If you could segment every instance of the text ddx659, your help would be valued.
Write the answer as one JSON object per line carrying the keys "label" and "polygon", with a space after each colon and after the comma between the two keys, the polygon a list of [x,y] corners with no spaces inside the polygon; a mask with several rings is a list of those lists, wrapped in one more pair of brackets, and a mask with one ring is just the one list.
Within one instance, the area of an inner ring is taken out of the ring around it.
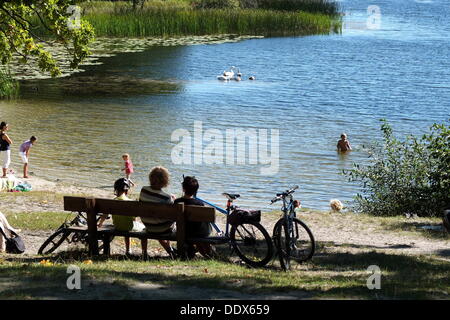
{"label": "text ddx659", "polygon": [[237,304],[229,305],[231,304],[226,304],[221,307],[207,306],[201,306],[188,304],[180,308],[180,315],[194,315],[205,316],[209,318],[213,316],[214,313],[220,314],[231,315],[265,315],[269,314],[270,310],[269,305],[260,304],[256,304],[242,305]]}

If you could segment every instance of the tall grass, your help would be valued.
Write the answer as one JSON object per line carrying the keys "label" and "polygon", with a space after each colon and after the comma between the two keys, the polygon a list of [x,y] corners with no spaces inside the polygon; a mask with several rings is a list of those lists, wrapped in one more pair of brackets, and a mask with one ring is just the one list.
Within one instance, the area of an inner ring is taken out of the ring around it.
{"label": "tall grass", "polygon": [[19,92],[19,85],[17,81],[12,78],[9,72],[4,70],[0,68],[0,99],[5,99],[17,97]]}
{"label": "tall grass", "polygon": [[[156,37],[223,34],[256,35],[272,36],[284,35],[326,34],[332,32],[341,32],[341,19],[336,15],[313,13],[302,11],[290,11],[259,9],[194,9],[190,2],[183,0],[147,1],[143,9],[133,10],[129,3],[122,1],[103,1],[91,2],[83,4],[83,18],[90,22],[95,29],[96,35],[102,37]],[[40,31],[45,34],[45,29]],[[312,0],[301,0],[307,2]]]}
{"label": "tall grass", "polygon": [[253,0],[258,2],[258,8],[269,9],[273,10],[296,11],[303,11],[313,13],[318,13],[330,15],[338,15],[340,9],[338,3],[333,1],[325,0]]}
{"label": "tall grass", "polygon": [[126,13],[112,17],[108,14],[89,14],[85,17],[94,27],[98,36],[112,36],[117,37],[130,36],[134,37],[159,36],[206,35],[231,33],[235,34],[256,35],[304,34],[327,33],[339,26],[329,16],[302,12],[282,12],[254,9],[239,10],[217,9],[200,10],[154,9],[143,14],[139,13]]}

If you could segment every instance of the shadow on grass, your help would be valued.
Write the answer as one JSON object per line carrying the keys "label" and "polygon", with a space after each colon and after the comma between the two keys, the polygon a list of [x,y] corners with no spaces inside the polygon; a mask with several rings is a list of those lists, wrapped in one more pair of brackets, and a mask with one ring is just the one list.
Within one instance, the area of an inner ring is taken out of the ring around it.
{"label": "shadow on grass", "polygon": [[390,224],[386,226],[386,229],[392,231],[400,230],[407,231],[415,232],[427,238],[438,239],[446,239],[450,238],[449,234],[446,231],[442,223],[427,223],[412,221],[408,221],[404,222],[399,222]]}
{"label": "shadow on grass", "polygon": [[[43,266],[36,263],[40,259],[32,258],[9,258],[10,265],[0,265],[0,298],[26,298],[41,299],[50,298],[73,299],[95,299],[99,298],[118,299],[181,299],[242,298],[249,299],[288,295],[295,298],[411,299],[449,298],[450,282],[448,276],[450,269],[448,262],[430,258],[373,252],[357,253],[329,253],[314,257],[313,261],[296,267],[287,273],[273,266],[262,269],[250,269],[238,265],[216,261],[197,260],[191,261],[173,261],[168,258],[157,257],[142,263],[119,256],[95,258],[93,264],[84,265],[79,263],[88,258],[85,252],[55,255],[51,261],[60,261],[65,264],[49,266]],[[82,267],[82,290],[76,293],[66,288],[67,272],[67,264],[76,263]],[[369,290],[365,285],[370,274],[366,271],[369,265],[378,265],[382,271],[381,290]]]}
{"label": "shadow on grass", "polygon": [[369,245],[364,245],[349,243],[336,243],[332,241],[327,241],[325,242],[316,242],[316,248],[318,248],[318,251],[323,248],[327,247],[342,248],[368,249],[407,249],[416,247],[414,245],[404,244],[387,245],[383,246]]}

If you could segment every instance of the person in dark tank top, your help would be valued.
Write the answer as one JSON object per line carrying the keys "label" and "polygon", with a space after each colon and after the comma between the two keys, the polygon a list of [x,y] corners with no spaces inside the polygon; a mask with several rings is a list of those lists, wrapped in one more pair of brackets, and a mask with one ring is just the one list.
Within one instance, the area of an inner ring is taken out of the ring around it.
{"label": "person in dark tank top", "polygon": [[10,146],[12,143],[12,141],[6,133],[9,128],[8,124],[5,122],[1,122],[0,125],[0,156],[3,160],[2,170],[3,172],[2,178],[6,178],[7,170],[9,168],[10,160]]}
{"label": "person in dark tank top", "polygon": [[[176,203],[183,203],[186,205],[191,205],[204,206],[203,202],[195,198],[196,195],[199,188],[199,183],[195,177],[188,176],[183,179],[182,186],[184,195],[173,202]],[[201,238],[209,236],[212,230],[210,223],[204,222],[196,222],[188,221],[186,225],[186,233],[188,237]],[[205,243],[194,243],[195,248],[201,254],[206,257],[210,257],[213,255],[214,251],[213,247],[209,244]],[[191,254],[195,256],[195,251]]]}

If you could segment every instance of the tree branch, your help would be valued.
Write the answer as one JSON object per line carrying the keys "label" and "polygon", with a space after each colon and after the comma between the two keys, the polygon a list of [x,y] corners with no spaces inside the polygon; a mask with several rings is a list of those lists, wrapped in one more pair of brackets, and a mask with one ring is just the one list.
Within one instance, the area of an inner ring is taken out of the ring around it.
{"label": "tree branch", "polygon": [[44,21],[39,12],[35,8],[31,7],[30,6],[31,11],[32,9],[34,13],[35,12],[43,26],[48,30],[52,32],[55,31],[49,27],[48,26]]}

